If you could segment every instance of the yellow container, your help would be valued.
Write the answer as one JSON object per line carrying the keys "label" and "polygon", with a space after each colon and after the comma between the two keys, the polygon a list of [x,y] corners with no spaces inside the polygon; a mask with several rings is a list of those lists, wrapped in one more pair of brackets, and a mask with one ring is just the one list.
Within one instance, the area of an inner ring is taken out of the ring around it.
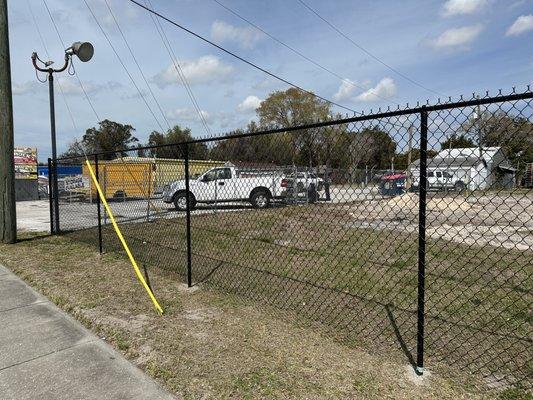
{"label": "yellow container", "polygon": [[[141,198],[150,197],[157,193],[162,192],[164,186],[176,180],[185,179],[184,159],[169,159],[138,157],[124,157],[120,159],[98,162],[98,174],[102,190],[106,198]],[[212,168],[224,165],[223,161],[201,160],[189,160],[189,172],[192,179]],[[90,172],[85,164],[82,171],[85,178],[90,179]],[[92,197],[96,197],[96,188],[91,181],[90,189]],[[92,162],[91,166],[95,169]]]}

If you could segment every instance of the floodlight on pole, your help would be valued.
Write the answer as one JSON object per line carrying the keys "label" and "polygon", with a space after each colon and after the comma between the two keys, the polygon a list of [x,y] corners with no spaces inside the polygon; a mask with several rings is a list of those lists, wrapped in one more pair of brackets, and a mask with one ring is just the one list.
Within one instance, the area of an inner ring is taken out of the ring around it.
{"label": "floodlight on pole", "polygon": [[94,52],[94,48],[92,44],[88,42],[78,42],[73,43],[71,47],[70,47],[65,50],[66,54],[71,55],[76,55],[82,62],[86,62],[90,60],[93,56]]}
{"label": "floodlight on pole", "polygon": [[[31,57],[34,68],[38,71],[48,73],[50,113],[51,131],[52,157],[52,168],[54,172],[53,176],[51,171],[49,171],[49,179],[53,177],[52,184],[52,191],[51,195],[53,200],[53,228],[51,233],[59,233],[59,210],[58,199],[57,168],[57,155],[56,140],[55,117],[54,91],[53,80],[53,74],[61,72],[67,69],[72,63],[72,56],[76,55],[81,62],[86,62],[92,59],[94,52],[94,48],[90,42],[77,42],[73,43],[69,48],[65,49],[64,63],[62,67],[57,69],[52,68],[53,61],[42,61],[38,56],[36,52],[33,52]],[[43,66],[38,66],[39,62]]]}

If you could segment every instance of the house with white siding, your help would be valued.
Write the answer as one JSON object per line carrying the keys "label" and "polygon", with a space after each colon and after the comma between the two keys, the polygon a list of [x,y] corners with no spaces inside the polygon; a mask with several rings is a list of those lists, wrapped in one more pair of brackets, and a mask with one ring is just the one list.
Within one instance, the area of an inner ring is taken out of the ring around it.
{"label": "house with white siding", "polygon": [[[459,188],[467,188],[471,190],[482,189],[487,189],[492,187],[507,188],[514,186],[516,169],[512,167],[501,147],[474,147],[470,148],[458,148],[441,150],[436,156],[428,160],[427,168],[429,186],[433,186],[432,182],[438,182],[442,187]],[[420,174],[420,160],[415,160],[409,167],[414,186],[418,185]]]}

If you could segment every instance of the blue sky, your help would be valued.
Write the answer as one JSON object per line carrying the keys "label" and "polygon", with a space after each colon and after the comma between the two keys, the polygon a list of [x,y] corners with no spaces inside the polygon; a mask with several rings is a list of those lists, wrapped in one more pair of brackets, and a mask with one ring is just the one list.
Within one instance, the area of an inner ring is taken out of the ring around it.
{"label": "blue sky", "polygon": [[[533,0],[368,0],[334,1],[304,0],[307,4],[382,61],[432,91],[452,97],[464,94],[505,91],[532,83],[533,67]],[[354,46],[296,0],[218,0],[310,58],[344,78],[344,82],[296,55],[230,13],[212,0],[151,0],[153,8],[179,23],[298,85],[357,111],[437,99],[437,95],[410,82]],[[45,0],[66,44],[78,40],[93,42],[95,49],[94,59],[87,63],[75,62],[76,70],[99,117],[133,125],[141,142],[145,142],[150,132],[176,124],[190,127],[195,137],[207,135],[149,15],[127,0],[108,0],[111,7],[163,111],[162,116],[127,49],[104,0],[86,0],[131,74],[156,117],[151,114],[92,17],[83,0]],[[211,131],[216,135],[246,125],[254,116],[254,107],[271,92],[287,86],[162,21],[165,31]],[[40,162],[50,155],[48,94],[46,85],[38,82],[30,60],[31,53],[36,50],[43,59],[48,59],[30,12],[31,8],[52,59],[61,64],[64,52],[42,0],[18,0],[9,2],[12,81],[14,96],[15,145],[38,147]],[[97,119],[82,93],[76,78],[64,72],[58,80],[65,95],[56,87],[57,127],[59,152],[63,151],[74,138],[80,138],[86,129],[96,125]],[[74,117],[74,124],[66,109],[65,99]]]}

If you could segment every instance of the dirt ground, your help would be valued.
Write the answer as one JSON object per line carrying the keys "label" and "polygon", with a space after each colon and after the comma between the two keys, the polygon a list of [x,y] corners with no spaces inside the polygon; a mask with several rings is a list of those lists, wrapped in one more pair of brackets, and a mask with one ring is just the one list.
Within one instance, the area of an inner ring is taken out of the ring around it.
{"label": "dirt ground", "polygon": [[101,256],[91,246],[62,237],[30,237],[13,246],[0,245],[0,260],[29,283],[111,343],[137,365],[163,384],[185,399],[262,398],[335,399],[339,398],[362,399],[467,399],[494,397],[516,399],[514,390],[499,391],[489,395],[476,394],[474,387],[453,381],[434,373],[424,380],[414,379],[411,370],[404,364],[391,361],[386,354],[370,355],[355,345],[347,346],[338,342],[334,337],[301,323],[292,323],[293,319],[272,318],[264,307],[259,310],[250,303],[205,289],[201,284],[192,290],[184,288],[175,275],[156,269],[150,272],[151,285],[165,310],[165,316],[158,316],[136,279],[130,266],[122,255],[108,254]]}
{"label": "dirt ground", "polygon": [[[507,249],[526,250],[533,250],[533,191],[516,192],[486,193],[474,193],[470,195],[429,193],[427,205],[427,235],[435,239],[442,239],[470,245],[502,247]],[[344,206],[359,226],[380,229],[389,229],[407,232],[418,232],[418,193],[407,193],[393,198],[359,202]]]}
{"label": "dirt ground", "polygon": [[[249,299],[262,306],[254,314],[238,318],[269,318],[268,306],[277,309],[270,320],[279,322],[281,312],[292,312],[283,321],[296,321],[295,314],[345,332],[339,337],[330,329],[321,335],[348,349],[363,348],[374,354],[387,354],[386,362],[399,366],[414,354],[416,339],[416,315],[418,216],[418,194],[408,194],[392,198],[373,195],[351,201],[275,208],[261,211],[248,209],[201,210],[192,214],[193,282],[204,282],[213,288]],[[531,321],[530,317],[533,237],[533,192],[516,190],[511,192],[456,194],[429,193],[427,208],[426,324],[428,361],[438,376],[468,390],[489,390],[488,397],[529,398],[521,386],[531,387]],[[173,211],[150,223],[143,219],[126,223],[128,212],[135,213],[137,209],[126,202],[112,205],[119,213],[123,232],[135,253],[143,263],[183,274],[186,263],[184,214]],[[104,227],[105,250],[122,252],[110,227]],[[71,234],[73,239],[95,243],[96,234],[93,229]],[[76,204],[71,204],[61,220],[79,223]],[[208,313],[192,311],[188,320],[212,319],[211,308],[202,306]],[[128,318],[125,323],[115,319],[109,322],[117,326],[139,323]],[[356,391],[338,397],[364,396]],[[92,310],[83,317],[109,318],[104,315],[91,315]],[[336,396],[326,391],[318,398]],[[155,274],[163,273],[157,268],[150,269]],[[233,302],[231,295],[223,302]]]}

